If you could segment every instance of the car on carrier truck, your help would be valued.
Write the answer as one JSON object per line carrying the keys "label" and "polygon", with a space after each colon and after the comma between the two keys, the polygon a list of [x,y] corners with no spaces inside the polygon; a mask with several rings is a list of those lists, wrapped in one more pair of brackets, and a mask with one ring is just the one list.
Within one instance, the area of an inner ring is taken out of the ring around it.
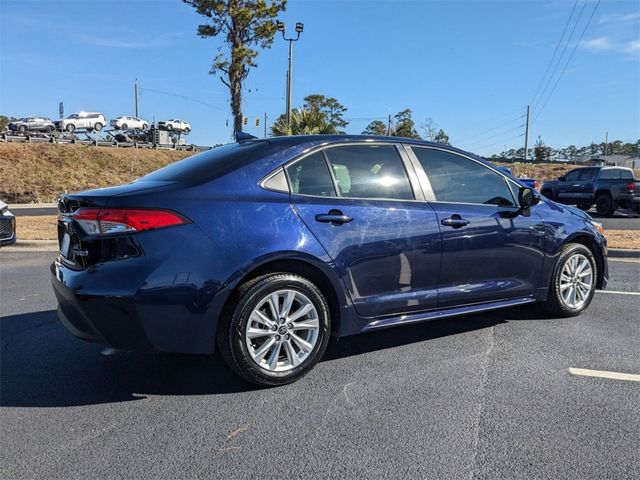
{"label": "car on carrier truck", "polygon": [[625,167],[582,167],[570,171],[556,180],[545,182],[541,188],[541,194],[548,198],[564,204],[574,205],[583,210],[589,210],[594,204],[598,214],[604,216],[612,216],[617,209],[632,209],[640,213],[640,181],[635,179],[633,170]]}
{"label": "car on carrier truck", "polygon": [[62,119],[55,122],[56,127],[58,130],[65,131],[72,133],[76,130],[83,129],[90,131],[101,131],[107,123],[103,114],[98,112],[83,112],[85,111],[72,114],[66,119]]}

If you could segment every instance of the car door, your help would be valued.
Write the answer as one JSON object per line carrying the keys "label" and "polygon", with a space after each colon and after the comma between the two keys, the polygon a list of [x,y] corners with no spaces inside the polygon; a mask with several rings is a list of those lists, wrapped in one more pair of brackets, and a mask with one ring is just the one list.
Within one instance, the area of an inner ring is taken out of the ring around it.
{"label": "car door", "polygon": [[438,287],[439,307],[450,307],[533,295],[538,287],[544,258],[544,225],[534,206],[527,211],[521,211],[517,204],[517,191],[521,186],[487,165],[472,158],[445,149],[412,146],[410,150],[416,165],[416,171],[424,186],[426,199],[435,210],[442,237],[442,259]]}
{"label": "car door", "polygon": [[568,183],[567,188],[567,197],[574,203],[580,204],[581,203],[590,203],[593,196],[593,184],[600,169],[594,168],[583,168],[578,170],[578,175],[576,179]]}
{"label": "car door", "polygon": [[434,210],[424,201],[414,172],[407,162],[403,147],[395,145],[370,143],[332,146],[309,154],[286,168],[291,190],[291,200],[295,210],[332,259],[335,268],[351,297],[357,312],[364,317],[370,317],[430,309],[437,307],[437,282],[440,265],[441,247],[440,234]]}
{"label": "car door", "polygon": [[579,185],[578,183],[581,172],[582,169],[574,169],[567,173],[561,180],[558,184],[556,190],[556,196],[561,202],[570,203],[575,200],[575,190]]}

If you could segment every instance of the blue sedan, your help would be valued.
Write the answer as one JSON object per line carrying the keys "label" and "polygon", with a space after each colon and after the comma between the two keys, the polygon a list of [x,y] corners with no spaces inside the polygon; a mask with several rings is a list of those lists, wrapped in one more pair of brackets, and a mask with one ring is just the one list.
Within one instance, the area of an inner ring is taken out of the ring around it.
{"label": "blue sedan", "polygon": [[599,226],[585,212],[547,200],[476,156],[451,147],[403,138],[340,135],[332,136],[299,136],[243,141],[219,147],[162,168],[130,184],[62,196],[59,202],[59,255],[50,268],[61,322],[77,337],[119,349],[210,354],[218,350],[231,368],[249,381],[261,385],[289,384],[309,372],[322,356],[330,336],[344,336],[406,324],[539,302],[548,313],[561,317],[577,315],[589,306],[596,288],[604,288],[607,282],[606,241]]}

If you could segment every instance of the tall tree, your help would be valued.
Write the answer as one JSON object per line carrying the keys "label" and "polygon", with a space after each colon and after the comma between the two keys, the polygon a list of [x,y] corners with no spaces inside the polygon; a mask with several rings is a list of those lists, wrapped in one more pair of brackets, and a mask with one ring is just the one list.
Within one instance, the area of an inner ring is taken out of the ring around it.
{"label": "tall tree", "polygon": [[312,94],[304,97],[304,102],[303,109],[308,110],[316,110],[323,113],[329,122],[335,127],[336,133],[345,133],[339,129],[346,127],[348,123],[343,117],[344,114],[348,109],[339,102],[334,97],[327,97],[321,94]]}
{"label": "tall tree", "polygon": [[386,123],[380,120],[375,120],[370,123],[362,133],[362,134],[367,135],[387,135],[387,131],[388,127]]}
{"label": "tall tree", "polygon": [[543,162],[549,159],[551,155],[551,148],[547,147],[541,138],[541,136],[538,136],[534,148],[534,158],[536,162]]}
{"label": "tall tree", "polygon": [[275,20],[280,12],[285,10],[287,0],[271,0],[268,4],[267,0],[183,0],[183,2],[195,8],[197,12],[207,18],[207,23],[198,26],[197,33],[202,38],[222,36],[226,47],[226,52],[220,46],[210,69],[211,74],[222,74],[220,78],[230,91],[230,104],[234,120],[234,132],[242,131],[242,86],[249,73],[250,69],[257,66],[256,59],[258,52],[254,47],[267,48],[271,46],[277,29]]}
{"label": "tall tree", "polygon": [[303,109],[294,109],[291,113],[291,117],[290,122],[287,122],[286,115],[282,115],[275,121],[271,127],[271,136],[302,135],[330,134],[335,133],[335,128],[328,120],[325,114],[319,110]]}
{"label": "tall tree", "polygon": [[395,136],[420,139],[421,138],[418,134],[415,128],[415,124],[412,118],[412,110],[408,108],[399,112],[395,116],[395,127],[393,130],[392,135]]}

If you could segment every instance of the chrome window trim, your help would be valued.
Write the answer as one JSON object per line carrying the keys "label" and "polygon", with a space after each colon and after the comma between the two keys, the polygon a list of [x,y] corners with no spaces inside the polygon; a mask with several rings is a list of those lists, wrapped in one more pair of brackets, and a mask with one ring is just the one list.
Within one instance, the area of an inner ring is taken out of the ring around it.
{"label": "chrome window trim", "polygon": [[[288,181],[291,197],[296,196],[312,198],[369,201],[369,200],[382,201],[405,202],[415,202],[424,203],[424,199],[419,199],[420,195],[419,185],[413,185],[407,158],[402,154],[403,144],[399,142],[350,141],[352,142],[340,142],[328,144],[323,144],[312,147],[298,156],[286,162],[279,168],[283,168]],[[340,194],[336,179],[327,156],[324,152],[330,148],[345,146],[372,146],[370,145],[383,146],[393,146],[396,150],[407,175],[408,180],[413,193],[414,199],[404,199],[381,197],[353,197],[343,196]],[[334,189],[337,195],[333,197],[293,193],[291,190],[291,182],[287,170],[291,166],[309,156],[319,152],[322,153],[324,157],[332,179],[334,182]]]}

